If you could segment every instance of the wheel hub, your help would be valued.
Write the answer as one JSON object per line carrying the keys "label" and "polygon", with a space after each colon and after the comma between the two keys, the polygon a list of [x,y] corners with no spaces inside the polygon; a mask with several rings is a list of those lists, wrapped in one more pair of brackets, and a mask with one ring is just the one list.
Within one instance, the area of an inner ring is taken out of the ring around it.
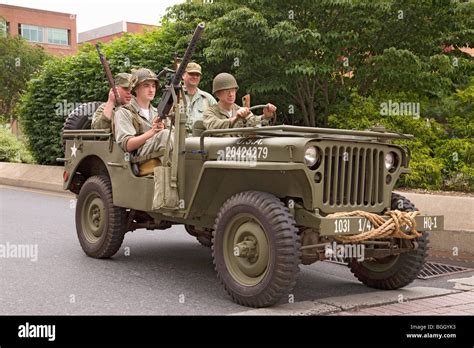
{"label": "wheel hub", "polygon": [[86,238],[91,242],[96,242],[102,235],[104,231],[105,219],[105,209],[104,204],[101,198],[92,194],[86,201],[85,207],[83,215],[83,225]]}
{"label": "wheel hub", "polygon": [[234,219],[230,224],[226,232],[225,243],[225,252],[226,264],[230,273],[236,281],[246,286],[252,286],[258,284],[265,275],[268,268],[270,257],[268,240],[265,232],[262,226],[252,217],[244,215]]}
{"label": "wheel hub", "polygon": [[234,255],[238,257],[246,258],[253,263],[258,255],[257,246],[257,242],[254,236],[246,236],[242,242],[236,244],[234,248]]}

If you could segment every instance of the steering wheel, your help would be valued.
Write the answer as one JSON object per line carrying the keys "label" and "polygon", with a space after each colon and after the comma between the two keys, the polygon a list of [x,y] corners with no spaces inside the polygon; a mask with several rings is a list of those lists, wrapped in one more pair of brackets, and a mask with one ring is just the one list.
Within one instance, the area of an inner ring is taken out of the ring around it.
{"label": "steering wheel", "polygon": [[[256,105],[249,108],[250,112],[251,111],[262,108],[260,109],[262,109],[266,107],[268,105],[264,104],[259,104],[261,105]],[[274,125],[276,121],[276,112],[274,112],[274,116],[270,119],[268,119],[269,125]]]}

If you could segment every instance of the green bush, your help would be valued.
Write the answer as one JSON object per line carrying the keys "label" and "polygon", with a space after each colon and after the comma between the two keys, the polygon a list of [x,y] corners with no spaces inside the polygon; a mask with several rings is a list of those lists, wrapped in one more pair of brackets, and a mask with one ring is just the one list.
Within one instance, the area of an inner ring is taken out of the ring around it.
{"label": "green bush", "polygon": [[[395,142],[408,148],[411,154],[410,174],[403,175],[397,184],[398,187],[417,188],[436,190],[452,190],[474,192],[474,147],[472,137],[474,125],[474,114],[472,104],[474,97],[472,84],[463,90],[458,90],[448,97],[432,100],[418,96],[414,93],[379,91],[368,97],[364,97],[355,92],[351,96],[350,100],[334,109],[335,113],[329,116],[329,127],[355,129],[367,129],[376,124],[381,124],[391,131],[415,135],[415,140],[400,140]],[[396,102],[411,101],[420,102],[420,115],[414,116],[384,116],[380,114],[380,105],[389,100]]]}
{"label": "green bush", "polygon": [[30,153],[27,149],[24,143],[20,141],[12,134],[11,134],[10,130],[2,127],[0,127],[0,161],[3,162],[29,163],[34,163],[33,158]]}

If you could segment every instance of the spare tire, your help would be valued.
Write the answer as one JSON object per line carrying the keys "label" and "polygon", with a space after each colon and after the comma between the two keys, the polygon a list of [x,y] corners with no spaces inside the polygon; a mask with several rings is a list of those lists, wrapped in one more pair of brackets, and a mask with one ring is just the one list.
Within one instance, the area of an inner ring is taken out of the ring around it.
{"label": "spare tire", "polygon": [[[98,108],[103,102],[88,102],[80,105],[69,114],[66,119],[61,133],[61,136],[64,130],[78,130],[89,129],[91,128],[92,118],[95,112]],[[63,146],[66,143],[62,140]]]}

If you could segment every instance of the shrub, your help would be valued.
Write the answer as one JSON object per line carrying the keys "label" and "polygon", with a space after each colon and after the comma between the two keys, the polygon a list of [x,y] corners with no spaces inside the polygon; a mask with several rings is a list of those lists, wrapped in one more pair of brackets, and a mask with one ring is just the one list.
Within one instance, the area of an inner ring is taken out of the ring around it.
{"label": "shrub", "polygon": [[0,127],[0,162],[30,163],[34,162],[30,152],[27,149],[24,143],[19,140],[6,128]]}

